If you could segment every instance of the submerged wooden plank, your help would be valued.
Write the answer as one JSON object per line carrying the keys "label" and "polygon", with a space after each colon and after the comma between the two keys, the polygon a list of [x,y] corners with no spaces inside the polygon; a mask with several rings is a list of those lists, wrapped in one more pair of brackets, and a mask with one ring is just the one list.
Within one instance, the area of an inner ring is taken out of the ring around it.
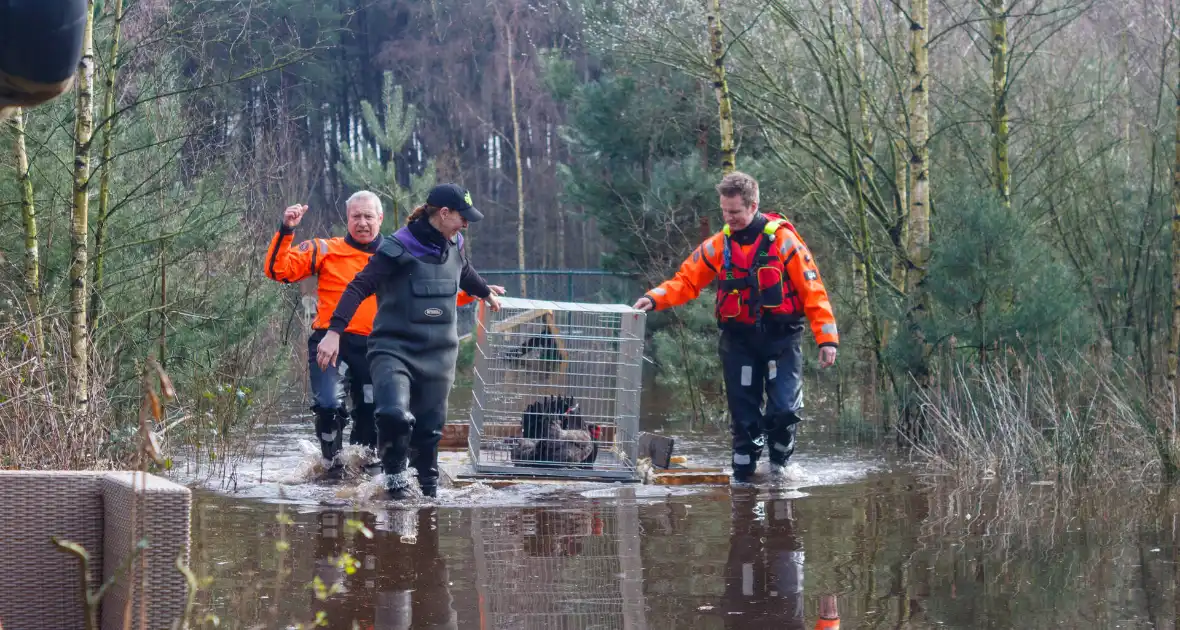
{"label": "submerged wooden plank", "polygon": [[689,471],[663,472],[655,472],[651,477],[651,484],[656,485],[730,485],[730,473],[718,470],[687,470]]}

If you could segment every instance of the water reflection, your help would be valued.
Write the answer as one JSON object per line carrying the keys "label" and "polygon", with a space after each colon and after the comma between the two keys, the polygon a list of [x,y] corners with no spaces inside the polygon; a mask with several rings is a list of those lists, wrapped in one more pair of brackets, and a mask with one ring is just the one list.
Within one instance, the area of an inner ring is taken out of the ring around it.
{"label": "water reflection", "polygon": [[[338,584],[339,591],[319,602],[313,587],[311,606],[326,613],[329,628],[352,628],[354,621],[359,627],[398,630],[414,628],[458,628],[458,615],[453,605],[448,569],[439,546],[438,508],[431,507],[418,510],[393,510],[376,514],[349,514],[333,511],[320,514],[318,532],[315,543],[316,555],[314,574],[327,589]],[[373,535],[369,539],[348,523],[350,518],[363,524]],[[350,574],[345,568],[350,566],[355,570]]]}
{"label": "water reflection", "polygon": [[734,489],[731,498],[731,531],[725,573],[725,584],[722,608],[727,628],[751,628],[752,624],[771,623],[773,627],[788,630],[801,630],[805,627],[803,594],[804,578],[804,552],[802,543],[795,533],[794,503],[792,499],[759,500],[755,490]]}
{"label": "water reflection", "polygon": [[[970,629],[993,628],[1173,628],[1180,605],[1180,490],[1142,493],[1121,489],[1102,496],[1070,497],[1046,486],[1012,493],[927,487],[900,475],[836,487],[810,489],[803,499],[737,488],[658,501],[617,498],[589,500],[572,494],[554,506],[324,512],[312,508],[293,514],[294,524],[287,529],[289,577],[275,584],[276,505],[199,494],[195,508],[193,560],[199,575],[214,578],[201,600],[229,628],[285,628],[325,612],[331,628],[424,628],[539,629],[751,628],[766,625],[794,630],[814,627],[821,595],[837,593],[844,628]],[[344,590],[320,601],[307,586],[317,578],[325,585],[340,583]],[[373,532],[372,540],[349,530],[347,519],[356,519]],[[355,559],[356,572],[347,574],[339,561],[346,554]]]}
{"label": "water reflection", "polygon": [[594,628],[646,628],[637,507],[634,502],[621,501],[613,505],[590,504],[572,509],[531,508],[517,511],[474,510],[471,527],[482,627],[532,629]]}
{"label": "water reflection", "polygon": [[[440,545],[439,508],[382,511],[375,514],[328,511],[316,515],[313,580],[335,591],[322,601],[309,589],[309,610],[326,612],[328,628],[371,628],[389,629],[473,627],[490,628],[518,629],[619,628],[642,630],[650,626],[644,579],[640,506],[625,499],[566,508],[480,509],[468,511],[473,593],[453,593],[450,568]],[[721,595],[718,610],[726,628],[746,628],[763,621],[785,630],[805,629],[803,544],[796,532],[796,500],[759,498],[756,491],[735,490],[729,500],[728,540],[716,540],[714,548],[726,554],[716,591]],[[461,623],[456,598],[475,599],[474,608]],[[357,522],[372,532],[372,539],[361,534]]]}

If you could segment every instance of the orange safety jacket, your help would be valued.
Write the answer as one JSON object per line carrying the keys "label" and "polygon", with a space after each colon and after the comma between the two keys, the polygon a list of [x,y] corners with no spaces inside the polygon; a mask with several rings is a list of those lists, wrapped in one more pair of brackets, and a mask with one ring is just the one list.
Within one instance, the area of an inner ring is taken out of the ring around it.
{"label": "orange safety jacket", "polygon": [[716,318],[721,325],[755,326],[762,320],[792,322],[807,317],[818,345],[839,345],[838,331],[832,308],[817,266],[802,238],[791,224],[779,215],[767,213],[767,224],[754,243],[744,247],[732,242],[728,226],[702,243],[683,263],[675,276],[646,294],[657,311],[678,306],[698,297],[705,286],[717,280]]}
{"label": "orange safety jacket", "polygon": [[[317,312],[311,328],[318,330],[327,330],[332,315],[343,292],[349,283],[367,264],[370,257],[376,251],[379,241],[363,246],[348,237],[318,238],[301,242],[298,246],[292,247],[293,232],[282,229],[273,237],[264,260],[264,271],[267,277],[286,283],[296,282],[317,275]],[[377,308],[376,296],[372,295],[363,300],[344,332],[366,336],[370,334]],[[478,299],[460,290],[456,305],[462,306]]]}
{"label": "orange safety jacket", "polygon": [[[285,283],[296,282],[312,276],[317,276],[317,313],[311,327],[316,330],[325,330],[340,298],[348,284],[366,265],[379,244],[377,240],[367,246],[357,243],[348,237],[318,238],[303,241],[292,248],[293,232],[283,228],[274,235],[264,260],[264,271],[267,277]],[[366,336],[370,334],[376,310],[376,296],[369,296],[361,304],[344,332]]]}

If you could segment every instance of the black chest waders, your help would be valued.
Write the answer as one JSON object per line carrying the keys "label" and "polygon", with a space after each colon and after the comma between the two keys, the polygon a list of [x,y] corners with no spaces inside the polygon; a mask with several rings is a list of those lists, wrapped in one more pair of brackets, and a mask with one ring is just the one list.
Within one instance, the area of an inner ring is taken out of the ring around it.
{"label": "black chest waders", "polygon": [[386,477],[386,486],[393,498],[409,497],[410,483],[407,464],[416,469],[420,488],[425,496],[435,496],[438,479],[437,449],[447,414],[448,395],[454,382],[458,345],[456,300],[463,263],[458,248],[452,248],[442,263],[425,262],[409,254],[396,238],[389,238],[377,255],[388,255],[398,260],[397,271],[382,281],[377,290],[378,309],[369,341],[368,355],[374,388],[379,454]]}

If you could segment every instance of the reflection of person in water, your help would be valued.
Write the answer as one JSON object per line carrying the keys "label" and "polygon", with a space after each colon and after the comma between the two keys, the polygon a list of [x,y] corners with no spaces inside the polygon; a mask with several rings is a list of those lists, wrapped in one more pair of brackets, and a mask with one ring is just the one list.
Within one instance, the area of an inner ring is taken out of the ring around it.
{"label": "reflection of person in water", "polygon": [[792,499],[758,501],[755,493],[735,489],[732,498],[730,549],[726,564],[725,589],[722,606],[726,627],[749,628],[760,622],[770,622],[772,627],[787,630],[801,630],[805,629],[803,598],[804,552],[800,541],[795,535]]}
{"label": "reflection of person in water", "polygon": [[[340,584],[343,590],[321,601],[316,598],[315,590],[311,592],[311,610],[308,618],[313,618],[317,610],[326,613],[329,628],[353,628],[354,620],[361,629],[371,627],[373,616],[371,603],[376,563],[375,549],[371,540],[356,532],[348,539],[345,527],[345,518],[361,519],[370,530],[374,525],[372,515],[347,515],[341,512],[331,511],[319,514],[319,530],[316,538],[314,576],[320,579],[323,590],[331,589],[334,584]],[[348,553],[359,565],[353,575],[348,575],[340,561],[343,553]]]}
{"label": "reflection of person in water", "polygon": [[[393,510],[378,517],[368,514],[324,513],[321,517],[320,535],[317,541],[316,573],[328,588],[336,580],[342,580],[344,591],[333,595],[323,602],[313,600],[314,610],[325,610],[329,628],[351,629],[355,620],[357,627],[387,630],[407,630],[411,628],[458,628],[458,620],[448,585],[448,570],[440,553],[437,508],[429,507],[418,510]],[[354,534],[349,545],[343,544],[346,517],[361,520],[375,535],[370,540],[359,533]],[[355,573],[349,577],[336,568],[334,561],[346,550],[359,564]]]}

